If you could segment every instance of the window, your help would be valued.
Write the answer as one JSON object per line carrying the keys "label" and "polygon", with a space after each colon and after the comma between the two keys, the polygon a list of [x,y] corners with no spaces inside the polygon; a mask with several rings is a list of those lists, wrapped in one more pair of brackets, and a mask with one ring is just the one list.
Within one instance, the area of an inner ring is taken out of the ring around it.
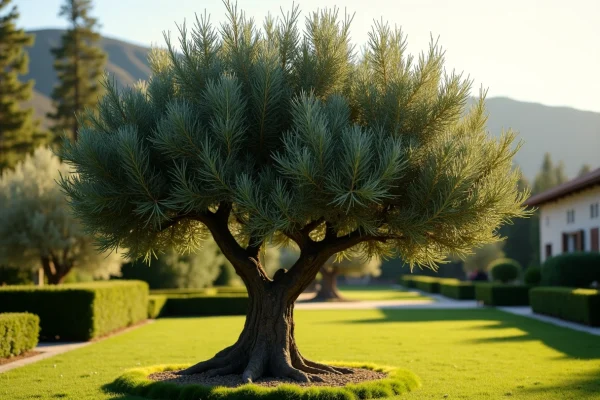
{"label": "window", "polygon": [[573,223],[575,220],[575,210],[568,210],[567,213],[567,223]]}
{"label": "window", "polygon": [[552,256],[552,244],[546,244],[545,247],[545,257],[548,258]]}
{"label": "window", "polygon": [[600,217],[599,216],[599,203],[595,203],[590,205],[590,214],[592,219]]}

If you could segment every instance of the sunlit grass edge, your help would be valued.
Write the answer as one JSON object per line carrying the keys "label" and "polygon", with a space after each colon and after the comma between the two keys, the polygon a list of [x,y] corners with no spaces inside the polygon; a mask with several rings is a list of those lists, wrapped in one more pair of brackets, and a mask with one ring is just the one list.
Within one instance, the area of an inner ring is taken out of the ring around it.
{"label": "sunlit grass edge", "polygon": [[338,387],[317,386],[313,387],[303,387],[291,384],[282,384],[272,389],[254,384],[248,384],[233,388],[204,386],[199,384],[179,385],[174,383],[154,381],[147,377],[156,372],[179,370],[189,365],[158,365],[128,370],[105,388],[108,392],[121,393],[139,396],[149,399],[165,399],[190,400],[200,398],[206,400],[236,400],[240,399],[283,400],[348,400],[384,398],[409,392],[421,387],[421,381],[413,372],[398,368],[367,363],[329,362],[327,364],[356,368],[363,368],[389,374],[386,378]]}

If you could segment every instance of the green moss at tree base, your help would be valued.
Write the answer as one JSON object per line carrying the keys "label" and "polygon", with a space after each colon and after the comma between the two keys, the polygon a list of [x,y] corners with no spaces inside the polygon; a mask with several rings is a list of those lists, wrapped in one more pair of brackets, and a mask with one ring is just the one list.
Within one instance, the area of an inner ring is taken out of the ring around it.
{"label": "green moss at tree base", "polygon": [[172,399],[185,400],[190,399],[216,400],[261,399],[268,400],[350,400],[384,398],[409,392],[421,386],[420,379],[410,371],[391,367],[360,363],[330,363],[328,364],[357,368],[364,368],[387,373],[388,377],[382,379],[347,385],[342,387],[303,387],[291,384],[283,384],[273,388],[264,387],[254,384],[247,384],[235,388],[211,387],[195,384],[184,385],[150,380],[148,376],[156,372],[178,370],[188,367],[188,365],[161,365],[132,369],[126,372],[105,388],[107,391],[140,396],[149,399]]}

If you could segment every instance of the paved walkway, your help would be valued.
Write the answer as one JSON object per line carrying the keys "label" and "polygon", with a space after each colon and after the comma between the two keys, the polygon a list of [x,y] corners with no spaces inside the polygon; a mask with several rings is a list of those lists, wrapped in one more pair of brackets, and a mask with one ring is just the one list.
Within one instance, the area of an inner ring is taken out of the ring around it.
{"label": "paved walkway", "polygon": [[519,315],[531,318],[563,327],[568,328],[579,331],[590,333],[590,334],[600,336],[600,327],[593,327],[585,325],[567,321],[560,319],[544,315],[534,313],[529,306],[522,306],[518,307],[497,307],[498,309],[512,314]]}

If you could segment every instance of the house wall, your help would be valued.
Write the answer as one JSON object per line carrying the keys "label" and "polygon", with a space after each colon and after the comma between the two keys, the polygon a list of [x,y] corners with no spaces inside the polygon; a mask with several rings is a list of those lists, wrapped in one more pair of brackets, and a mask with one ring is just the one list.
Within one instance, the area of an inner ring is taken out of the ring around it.
{"label": "house wall", "polygon": [[[552,244],[552,256],[563,253],[563,233],[574,233],[583,229],[583,251],[591,251],[591,229],[600,227],[600,216],[591,219],[591,214],[590,205],[596,203],[600,203],[600,186],[596,186],[539,206],[540,212],[540,258],[542,262],[546,259],[546,245]],[[567,222],[567,211],[574,210],[574,221],[570,223]]]}

